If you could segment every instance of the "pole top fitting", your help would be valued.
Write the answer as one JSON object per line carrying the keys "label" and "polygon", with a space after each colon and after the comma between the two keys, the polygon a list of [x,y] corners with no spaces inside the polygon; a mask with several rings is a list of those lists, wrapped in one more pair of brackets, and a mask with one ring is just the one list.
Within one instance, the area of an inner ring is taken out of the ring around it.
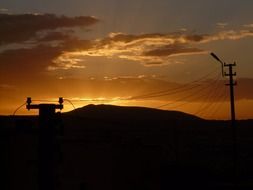
{"label": "pole top fitting", "polygon": [[59,97],[59,102],[58,100],[59,104],[63,104],[64,100],[63,101],[63,97]]}
{"label": "pole top fitting", "polygon": [[32,101],[31,97],[27,97],[27,102],[26,100],[27,105],[28,106],[26,106],[28,110],[30,110],[30,106],[32,102]]}

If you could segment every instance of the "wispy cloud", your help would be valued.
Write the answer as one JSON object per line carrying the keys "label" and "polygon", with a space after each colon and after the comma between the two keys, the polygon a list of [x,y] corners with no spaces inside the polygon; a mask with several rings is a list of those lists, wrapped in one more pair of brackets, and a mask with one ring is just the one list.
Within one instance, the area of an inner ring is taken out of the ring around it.
{"label": "wispy cloud", "polygon": [[225,30],[227,31],[222,31],[216,34],[212,35],[208,35],[204,36],[203,40],[200,42],[205,43],[206,43],[214,41],[225,40],[239,40],[243,38],[250,37],[252,37],[253,35],[253,31],[249,30],[241,30],[237,31],[233,30]]}
{"label": "wispy cloud", "polygon": [[16,87],[14,85],[4,84],[0,84],[0,89],[3,90],[14,90]]}
{"label": "wispy cloud", "polygon": [[[191,42],[198,42],[204,39],[203,37],[198,35],[191,35],[165,34],[150,34],[132,35],[120,33],[111,33],[107,37],[103,39],[99,39],[93,42],[93,46],[91,48],[84,51],[72,52],[67,52],[61,56],[76,56],[83,59],[87,56],[92,57],[101,57],[114,58],[125,59],[133,61],[137,61],[142,63],[146,65],[166,63],[168,57],[180,55],[185,54],[198,54],[204,51],[196,48],[186,47]],[[59,59],[63,59],[60,56]]]}
{"label": "wispy cloud", "polygon": [[168,46],[163,46],[163,47],[148,51],[143,54],[146,56],[157,56],[161,57],[175,55],[180,55],[184,54],[185,55],[190,54],[194,54],[203,52],[204,51],[197,48],[186,47],[178,45],[166,45]]}
{"label": "wispy cloud", "polygon": [[215,41],[230,40],[238,40],[247,37],[253,37],[253,31],[249,30],[226,30],[215,34],[193,34],[189,35],[184,33],[158,34],[160,33],[152,34],[147,34],[133,35],[121,33],[110,33],[107,37],[93,41],[91,48],[86,48],[83,52],[81,48],[77,51],[73,52],[67,52],[60,56],[58,61],[63,60],[64,62],[64,57],[77,57],[80,62],[86,58],[84,57],[97,57],[116,58],[129,60],[136,61],[148,66],[155,65],[168,64],[171,57],[185,55],[202,54],[208,51],[200,49],[195,46],[200,44],[207,43]]}
{"label": "wispy cloud", "polygon": [[228,23],[224,22],[219,22],[215,24],[217,25],[216,26],[219,28],[224,29],[227,25],[228,27]]}
{"label": "wispy cloud", "polygon": [[75,57],[72,57],[71,54],[65,54],[57,58],[52,61],[55,64],[51,65],[50,65],[46,68],[50,71],[61,70],[78,69],[84,69],[85,67],[84,65],[80,65],[79,63],[80,61],[81,60]]}
{"label": "wispy cloud", "polygon": [[9,9],[5,8],[0,8],[0,13],[5,13],[9,11]]}
{"label": "wispy cloud", "polygon": [[244,27],[249,28],[253,28],[253,23],[249,24],[244,25]]}

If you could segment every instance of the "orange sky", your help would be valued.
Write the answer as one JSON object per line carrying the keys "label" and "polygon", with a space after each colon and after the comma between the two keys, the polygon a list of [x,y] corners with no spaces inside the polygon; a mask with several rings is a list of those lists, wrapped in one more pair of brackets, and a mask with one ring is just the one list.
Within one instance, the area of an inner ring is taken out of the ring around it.
{"label": "orange sky", "polygon": [[[106,2],[98,0],[84,2],[59,0],[53,2],[45,1],[40,5],[30,0],[18,1],[3,1],[0,8],[0,115],[11,115],[17,107],[24,103],[27,96],[31,97],[39,103],[63,97],[72,101],[76,108],[92,103],[97,104],[106,104],[143,106],[169,110],[173,109],[195,114],[203,118],[222,119],[230,119],[229,88],[224,85],[228,82],[227,78],[222,78],[220,64],[210,56],[210,52],[215,52],[226,63],[238,62],[234,69],[237,73],[236,79],[238,84],[235,88],[236,114],[238,119],[253,118],[253,64],[252,50],[253,46],[253,17],[252,12],[253,2],[231,0],[228,5],[226,0],[198,1],[191,2],[168,0],[145,1],[141,0],[129,1],[116,1],[110,0]],[[26,109],[22,108],[16,114],[31,114]],[[64,112],[74,108],[66,101]],[[212,14],[215,8],[216,14]]]}

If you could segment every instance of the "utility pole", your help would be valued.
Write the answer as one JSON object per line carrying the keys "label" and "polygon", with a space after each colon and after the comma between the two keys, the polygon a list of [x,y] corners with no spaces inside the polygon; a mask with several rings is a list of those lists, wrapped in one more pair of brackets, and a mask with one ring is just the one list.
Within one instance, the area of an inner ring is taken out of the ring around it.
{"label": "utility pole", "polygon": [[230,86],[230,95],[231,111],[231,120],[233,124],[235,121],[235,111],[234,96],[234,86],[236,85],[236,81],[235,83],[233,77],[237,75],[235,74],[237,73],[233,72],[233,67],[236,66],[236,63],[232,64],[228,64],[224,63],[225,68],[226,67],[229,67],[229,71],[228,75],[226,72],[225,75],[226,76],[230,77],[229,78],[229,84],[226,85]]}
{"label": "utility pole", "polygon": [[39,131],[38,138],[38,189],[41,190],[54,190],[55,188],[55,176],[54,171],[55,163],[56,141],[56,115],[55,110],[58,109],[63,109],[63,98],[59,98],[59,104],[32,104],[31,105],[32,101],[30,97],[27,98],[27,103],[26,107],[28,110],[33,109],[38,109],[39,111],[39,128],[38,133]]}
{"label": "utility pole", "polygon": [[[236,76],[236,72],[233,72],[233,67],[237,66],[236,65],[235,61],[233,64],[227,64],[219,59],[214,53],[209,54],[219,62],[220,62],[222,66],[222,74],[223,78],[225,76],[229,77],[229,83],[227,84],[226,85],[230,87],[230,98],[231,116],[231,124],[232,132],[233,150],[233,168],[234,180],[235,188],[237,188],[238,182],[237,183],[238,171],[238,155],[237,140],[236,119],[235,112],[234,93],[234,87],[237,83],[235,82],[233,77]],[[224,72],[224,68],[223,67],[228,67],[229,69],[229,73]]]}
{"label": "utility pole", "polygon": [[225,84],[230,87],[230,95],[231,113],[231,123],[233,139],[233,165],[234,181],[235,189],[237,189],[238,183],[238,156],[237,139],[237,132],[236,123],[235,112],[234,95],[234,87],[236,84],[234,81],[233,77],[237,75],[235,74],[237,73],[233,72],[233,67],[236,66],[236,63],[232,64],[225,64],[224,62],[224,66],[229,68],[229,73],[224,75],[229,77],[229,84]]}
{"label": "utility pole", "polygon": [[[225,84],[228,86],[230,86],[230,97],[231,113],[231,122],[234,123],[235,123],[235,112],[234,95],[234,86],[236,85],[236,81],[235,83],[233,77],[236,76],[236,72],[233,72],[233,67],[236,66],[236,63],[231,64],[227,64],[219,59],[214,53],[209,54],[217,60],[217,61],[221,63],[222,69],[222,76],[225,77],[223,76],[228,76],[229,78],[229,84]],[[224,67],[229,67],[229,73],[224,72]]]}

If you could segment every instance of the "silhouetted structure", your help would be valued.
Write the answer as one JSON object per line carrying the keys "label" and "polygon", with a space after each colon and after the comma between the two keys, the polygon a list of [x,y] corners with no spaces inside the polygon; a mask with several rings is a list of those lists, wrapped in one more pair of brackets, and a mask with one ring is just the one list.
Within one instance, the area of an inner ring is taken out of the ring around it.
{"label": "silhouetted structure", "polygon": [[[235,112],[234,93],[234,87],[236,84],[236,82],[234,82],[234,78],[232,77],[236,76],[236,72],[233,72],[233,67],[236,66],[236,63],[231,64],[227,64],[221,60],[213,53],[211,53],[211,57],[212,55],[217,61],[221,63],[222,69],[222,74],[223,78],[225,76],[229,77],[229,84],[225,84],[230,87],[230,98],[231,116],[231,124],[233,139],[233,155],[234,171],[234,175],[235,187],[237,184],[237,170],[238,164],[237,145],[237,141],[236,122]],[[228,67],[229,69],[229,73],[224,72],[224,67]]]}
{"label": "silhouetted structure", "polygon": [[44,190],[53,190],[55,185],[55,173],[54,175],[55,160],[56,146],[57,148],[56,142],[56,138],[57,130],[55,125],[56,119],[56,115],[55,110],[58,109],[63,109],[63,98],[59,98],[59,104],[30,104],[32,103],[31,98],[27,98],[27,105],[26,107],[28,110],[33,109],[39,109],[39,128],[38,151],[38,181],[39,189]]}
{"label": "silhouetted structure", "polygon": [[[227,64],[219,59],[214,53],[209,54],[214,57],[217,61],[221,63],[222,69],[222,76],[225,77],[223,76],[228,76],[229,78],[229,84],[226,84],[230,86],[230,95],[231,111],[231,118],[233,124],[235,121],[235,113],[234,96],[234,87],[236,84],[234,81],[233,77],[236,76],[236,72],[233,72],[233,67],[236,66],[236,63],[231,64]],[[229,67],[229,73],[224,72],[224,67]]]}
{"label": "silhouetted structure", "polygon": [[[233,189],[234,180],[233,176],[232,143],[230,121],[216,121],[204,120],[191,115],[174,111],[169,111],[143,108],[94,105],[77,109],[68,113],[56,114],[55,119],[60,115],[64,126],[64,135],[57,133],[55,141],[59,142],[64,159],[61,163],[57,160],[57,168],[54,167],[57,179],[53,176],[52,182],[56,190],[85,190],[118,189],[122,190],[135,189],[163,190],[172,189]],[[10,134],[10,138],[2,138],[2,156],[4,150],[8,155],[8,160],[1,156],[3,166],[7,166],[9,177],[5,176],[2,180],[7,179],[6,185],[2,183],[0,189],[14,189],[37,190],[37,172],[38,164],[37,159],[38,125],[39,117],[27,116],[4,117],[0,115],[0,127],[2,136]],[[238,134],[237,143],[240,148],[238,185],[238,189],[253,189],[253,184],[253,154],[252,150],[253,142],[252,136],[253,130],[253,120],[238,120],[237,125]],[[59,123],[55,122],[54,126],[58,127]],[[47,188],[45,184],[40,189]],[[7,173],[1,170],[2,175]],[[7,184],[10,188],[4,188]]]}

